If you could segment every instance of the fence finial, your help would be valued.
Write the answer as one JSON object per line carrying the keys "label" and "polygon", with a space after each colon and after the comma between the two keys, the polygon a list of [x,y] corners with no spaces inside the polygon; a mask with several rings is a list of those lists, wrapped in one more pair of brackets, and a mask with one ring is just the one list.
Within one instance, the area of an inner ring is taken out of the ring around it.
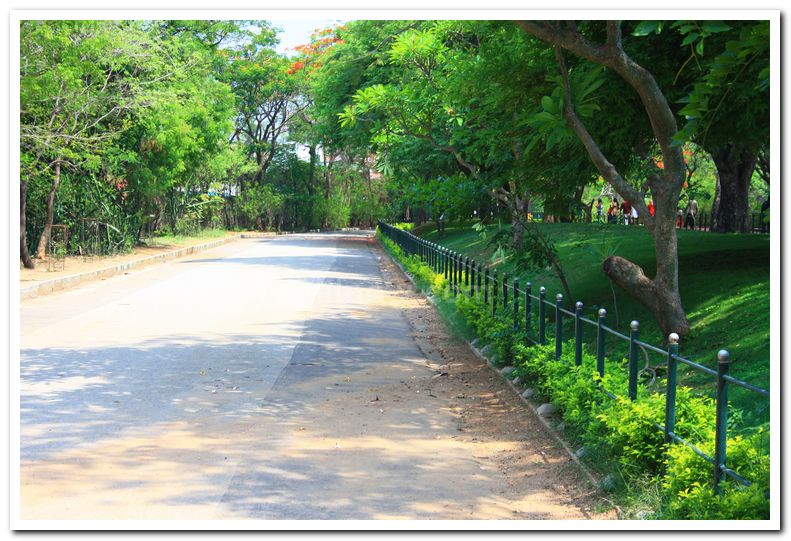
{"label": "fence finial", "polygon": [[631,330],[636,331],[640,330],[639,329],[640,324],[639,323],[637,320],[633,320],[632,322],[631,320],[630,326]]}
{"label": "fence finial", "polygon": [[605,317],[607,314],[607,312],[605,308],[600,308],[598,312],[598,316],[601,317]]}
{"label": "fence finial", "polygon": [[676,333],[670,333],[668,339],[669,337],[669,342],[672,344],[677,344],[679,341],[679,335]]}
{"label": "fence finial", "polygon": [[562,302],[563,298],[563,295],[560,293],[559,292],[556,296],[556,301],[558,302]]}
{"label": "fence finial", "polygon": [[580,310],[583,309],[583,303],[581,301],[577,301],[575,305],[576,309]]}
{"label": "fence finial", "polygon": [[544,293],[546,292],[546,288],[543,286],[541,287],[540,287],[539,291],[540,293]]}
{"label": "fence finial", "polygon": [[729,363],[730,361],[730,354],[726,349],[725,351],[724,349],[719,351],[717,356],[720,363]]}

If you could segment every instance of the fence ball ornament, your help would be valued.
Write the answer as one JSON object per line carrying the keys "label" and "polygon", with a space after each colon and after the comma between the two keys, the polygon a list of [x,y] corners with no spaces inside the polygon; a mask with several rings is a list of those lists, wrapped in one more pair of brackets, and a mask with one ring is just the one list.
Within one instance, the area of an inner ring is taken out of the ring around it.
{"label": "fence ball ornament", "polygon": [[576,309],[578,310],[582,310],[583,308],[583,304],[581,301],[577,301],[575,305]]}
{"label": "fence ball ornament", "polygon": [[730,354],[728,351],[723,349],[718,352],[717,356],[720,363],[729,363],[730,361]]}
{"label": "fence ball ornament", "polygon": [[637,320],[633,320],[632,322],[631,320],[630,326],[631,330],[636,332],[639,331],[639,327],[640,325],[638,321]]}
{"label": "fence ball ornament", "polygon": [[563,295],[559,293],[556,296],[556,301],[558,302],[562,302],[563,300]]}
{"label": "fence ball ornament", "polygon": [[598,316],[602,318],[607,316],[607,312],[605,308],[601,308],[598,312]]}

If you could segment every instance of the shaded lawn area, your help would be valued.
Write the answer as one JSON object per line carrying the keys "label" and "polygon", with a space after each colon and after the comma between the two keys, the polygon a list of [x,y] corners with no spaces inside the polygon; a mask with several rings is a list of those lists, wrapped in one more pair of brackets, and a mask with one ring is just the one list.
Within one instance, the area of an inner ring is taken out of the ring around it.
{"label": "shaded lawn area", "polygon": [[[691,333],[681,342],[681,354],[705,366],[716,367],[716,354],[719,349],[729,349],[733,361],[731,375],[768,389],[770,369],[769,341],[770,277],[769,261],[770,255],[769,236],[756,234],[724,234],[679,230],[679,276],[682,299],[692,327]],[[585,303],[585,316],[595,319],[598,308],[603,307],[608,310],[608,325],[627,335],[631,319],[641,322],[641,340],[658,345],[663,344],[663,337],[651,314],[610,282],[601,270],[601,263],[608,255],[620,255],[642,266],[649,277],[655,273],[655,260],[651,238],[644,228],[637,226],[578,224],[537,224],[545,234],[554,240],[575,298]],[[431,241],[436,242],[507,273],[512,284],[513,270],[509,262],[490,261],[494,248],[467,223],[446,226],[445,236],[439,237],[434,227],[421,227],[416,232]],[[540,286],[547,287],[547,299],[562,291],[559,279],[548,269],[520,274],[520,283],[532,282],[535,295]],[[685,374],[682,381],[713,393],[713,379],[709,376],[695,372]],[[738,406],[750,405],[758,396],[734,388],[731,397]],[[486,230],[489,238],[497,225]],[[659,359],[651,359],[651,364],[657,364]]]}

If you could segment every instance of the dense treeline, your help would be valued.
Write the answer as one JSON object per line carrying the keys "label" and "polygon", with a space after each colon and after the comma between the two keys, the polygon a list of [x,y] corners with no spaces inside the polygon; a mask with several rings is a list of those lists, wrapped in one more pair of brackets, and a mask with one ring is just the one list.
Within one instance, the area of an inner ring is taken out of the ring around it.
{"label": "dense treeline", "polygon": [[275,51],[277,31],[263,21],[22,21],[21,26],[21,258],[27,267],[45,256],[53,225],[70,252],[106,251],[128,248],[152,230],[186,234],[205,227],[293,229],[373,224],[387,199],[382,178],[370,171],[367,154],[330,156],[311,146],[311,161],[300,160],[296,143],[313,138],[306,110],[310,101],[306,77],[289,70],[292,61]]}
{"label": "dense treeline", "polygon": [[684,333],[689,328],[679,294],[675,218],[694,198],[713,212],[713,230],[746,231],[756,182],[765,193],[769,183],[769,25],[767,21],[586,22],[478,21],[359,21],[319,30],[290,57],[277,52],[277,30],[265,21],[206,21],[22,21],[21,26],[21,259],[28,267],[45,254],[54,224],[71,252],[87,251],[90,238],[104,250],[129,247],[150,231],[191,232],[204,227],[295,229],[374,224],[377,218],[510,221],[510,238],[500,238],[503,252],[553,266],[551,247],[530,227],[529,212],[537,209],[558,220],[592,213],[593,198],[603,192],[633,203],[654,240],[657,268],[652,278],[633,262],[612,255],[602,264],[605,274],[654,313],[664,330]]}

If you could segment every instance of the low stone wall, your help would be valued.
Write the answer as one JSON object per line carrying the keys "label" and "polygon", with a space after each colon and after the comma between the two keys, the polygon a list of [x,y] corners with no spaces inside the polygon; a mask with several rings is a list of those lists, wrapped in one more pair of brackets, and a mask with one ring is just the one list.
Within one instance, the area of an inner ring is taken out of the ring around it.
{"label": "low stone wall", "polygon": [[79,284],[123,273],[131,269],[182,257],[213,248],[240,239],[243,235],[234,235],[217,240],[139,259],[117,264],[109,267],[44,281],[20,289],[20,300],[28,299],[34,297],[73,287]]}

